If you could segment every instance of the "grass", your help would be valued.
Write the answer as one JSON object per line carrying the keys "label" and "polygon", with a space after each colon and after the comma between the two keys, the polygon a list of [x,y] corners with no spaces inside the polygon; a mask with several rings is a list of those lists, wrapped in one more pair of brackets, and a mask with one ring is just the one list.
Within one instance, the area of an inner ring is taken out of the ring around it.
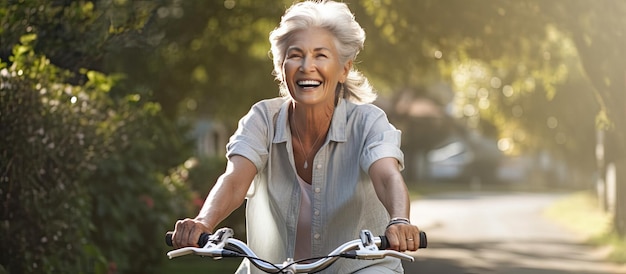
{"label": "grass", "polygon": [[611,248],[611,252],[607,259],[612,262],[622,264],[626,264],[626,239],[617,235],[612,228],[612,220],[611,215],[601,209],[598,202],[593,193],[582,191],[566,197],[556,203],[546,210],[546,215],[552,219],[560,223],[569,229],[580,234],[588,239],[588,243],[597,246],[607,247]]}

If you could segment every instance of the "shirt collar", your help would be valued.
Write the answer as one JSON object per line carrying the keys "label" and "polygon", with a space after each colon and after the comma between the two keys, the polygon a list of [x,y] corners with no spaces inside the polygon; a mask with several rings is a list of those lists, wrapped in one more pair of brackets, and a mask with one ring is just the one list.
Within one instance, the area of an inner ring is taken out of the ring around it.
{"label": "shirt collar", "polygon": [[[346,134],[347,122],[347,103],[344,99],[340,99],[339,102],[334,111],[330,129],[328,135],[329,141],[344,142],[347,140]],[[286,100],[282,105],[278,113],[275,123],[276,128],[273,140],[273,143],[280,143],[287,142],[288,138],[292,138],[288,128],[288,111],[291,104],[291,100]]]}

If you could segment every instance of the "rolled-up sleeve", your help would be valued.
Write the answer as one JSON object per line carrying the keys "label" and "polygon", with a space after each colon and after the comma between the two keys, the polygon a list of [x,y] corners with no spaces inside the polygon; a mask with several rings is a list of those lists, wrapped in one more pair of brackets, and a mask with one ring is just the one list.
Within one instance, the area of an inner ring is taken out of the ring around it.
{"label": "rolled-up sleeve", "polygon": [[268,155],[267,145],[269,137],[267,133],[268,129],[268,122],[261,105],[256,103],[251,109],[238,123],[238,128],[235,133],[231,136],[229,142],[226,147],[226,157],[229,158],[235,155],[240,155],[252,161],[258,171],[263,169],[267,161]]}
{"label": "rolled-up sleeve", "polygon": [[404,155],[400,148],[401,142],[401,131],[397,129],[391,124],[389,122],[384,114],[381,114],[374,122],[365,136],[367,136],[361,162],[361,166],[364,171],[368,171],[370,166],[376,161],[380,159],[389,157],[397,159],[401,170],[404,170]]}
{"label": "rolled-up sleeve", "polygon": [[372,164],[376,161],[380,159],[389,157],[397,159],[401,170],[405,169],[404,168],[404,158],[403,153],[400,149],[401,131],[396,129],[383,132],[379,134],[380,139],[371,143],[366,147],[362,162],[361,162],[363,170],[367,171]]}

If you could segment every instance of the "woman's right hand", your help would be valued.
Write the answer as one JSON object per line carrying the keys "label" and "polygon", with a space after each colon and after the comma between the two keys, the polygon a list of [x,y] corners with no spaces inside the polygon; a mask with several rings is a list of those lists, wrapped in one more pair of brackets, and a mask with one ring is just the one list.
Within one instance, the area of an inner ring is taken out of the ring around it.
{"label": "woman's right hand", "polygon": [[197,243],[199,238],[202,233],[212,233],[211,229],[205,224],[201,221],[197,219],[187,218],[183,220],[178,220],[175,225],[175,229],[172,235],[172,243],[174,248],[179,248],[191,246],[192,247],[199,247]]}
{"label": "woman's right hand", "polygon": [[234,155],[229,158],[225,173],[219,177],[215,185],[211,190],[202,208],[196,218],[193,219],[189,218],[177,221],[172,236],[172,244],[174,248],[189,247],[199,247],[197,243],[199,238],[202,233],[207,233],[211,234],[217,225],[244,202],[246,194],[256,173],[256,167],[252,162],[243,156]]}

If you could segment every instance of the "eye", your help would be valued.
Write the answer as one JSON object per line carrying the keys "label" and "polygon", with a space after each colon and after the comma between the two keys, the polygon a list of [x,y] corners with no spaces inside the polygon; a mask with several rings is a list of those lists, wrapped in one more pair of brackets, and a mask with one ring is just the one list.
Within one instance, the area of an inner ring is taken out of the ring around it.
{"label": "eye", "polygon": [[288,52],[286,58],[287,59],[301,58],[302,56],[302,54],[298,52],[294,51],[290,52]]}

